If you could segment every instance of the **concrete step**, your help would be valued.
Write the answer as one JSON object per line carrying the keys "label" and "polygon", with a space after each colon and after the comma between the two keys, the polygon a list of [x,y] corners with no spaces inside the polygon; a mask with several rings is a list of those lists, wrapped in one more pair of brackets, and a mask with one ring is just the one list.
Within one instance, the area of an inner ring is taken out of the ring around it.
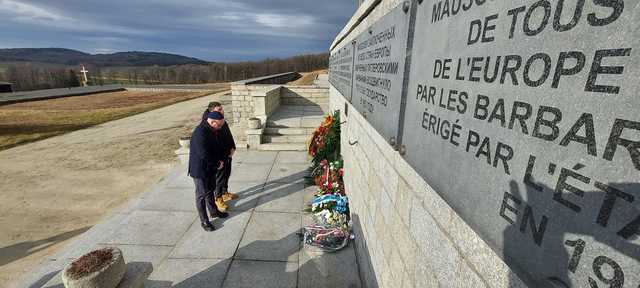
{"label": "concrete step", "polygon": [[303,143],[265,143],[260,145],[258,149],[264,151],[306,151],[307,149],[306,145]]}
{"label": "concrete step", "polygon": [[263,135],[262,140],[263,138],[263,143],[306,143],[307,141],[310,137],[310,135]]}
{"label": "concrete step", "polygon": [[271,135],[275,136],[282,135],[307,135],[311,136],[315,130],[315,128],[285,128],[271,127],[267,126],[264,130],[264,135]]}
{"label": "concrete step", "polygon": [[299,117],[268,119],[266,123],[267,127],[276,128],[315,128],[319,127],[324,120],[324,116],[306,116],[302,117]]}
{"label": "concrete step", "polygon": [[280,123],[268,122],[266,126],[266,128],[300,128],[311,129],[315,129],[320,126],[322,122],[294,123],[296,124],[291,123],[287,123],[287,124]]}

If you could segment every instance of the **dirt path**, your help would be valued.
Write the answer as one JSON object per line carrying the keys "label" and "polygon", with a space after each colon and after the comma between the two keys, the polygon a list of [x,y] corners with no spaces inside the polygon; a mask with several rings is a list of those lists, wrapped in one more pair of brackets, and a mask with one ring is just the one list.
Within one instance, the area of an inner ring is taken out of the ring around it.
{"label": "dirt path", "polygon": [[220,100],[221,92],[214,97],[205,97],[183,102],[134,116],[106,123],[86,129],[5,150],[0,152],[0,232],[0,287],[8,287],[9,283],[20,278],[25,271],[38,264],[45,255],[52,255],[74,237],[80,234],[105,217],[113,210],[151,187],[164,176],[176,161],[173,151],[178,148],[177,139],[181,133],[197,124],[203,110],[209,101]]}
{"label": "dirt path", "polygon": [[288,85],[313,85],[314,81],[319,74],[328,73],[326,69],[322,69],[324,70],[318,70],[310,72],[306,72],[300,73],[302,77],[294,81],[288,83]]}

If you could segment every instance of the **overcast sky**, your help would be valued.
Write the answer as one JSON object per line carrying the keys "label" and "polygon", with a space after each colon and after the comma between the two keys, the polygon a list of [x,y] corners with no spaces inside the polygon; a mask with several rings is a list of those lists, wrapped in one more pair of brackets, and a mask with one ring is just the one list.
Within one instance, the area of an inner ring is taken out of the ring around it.
{"label": "overcast sky", "polygon": [[233,61],[262,59],[268,57],[285,57],[305,53],[326,52],[333,39],[346,23],[356,9],[355,0],[57,0],[30,1],[14,0],[0,0],[0,48],[47,47],[58,47],[74,49],[90,53],[108,53],[124,51],[149,51],[174,53],[212,61]]}

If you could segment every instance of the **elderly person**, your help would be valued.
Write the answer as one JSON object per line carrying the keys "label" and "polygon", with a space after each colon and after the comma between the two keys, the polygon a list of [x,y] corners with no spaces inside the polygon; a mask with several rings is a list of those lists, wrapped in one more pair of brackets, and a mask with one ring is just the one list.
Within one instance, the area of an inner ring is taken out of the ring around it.
{"label": "elderly person", "polygon": [[[225,156],[224,159],[225,163],[222,172],[217,174],[216,179],[216,188],[215,193],[216,201],[216,205],[219,210],[224,212],[229,206],[224,202],[239,198],[236,194],[228,192],[228,182],[231,174],[232,160],[233,155],[235,154],[236,148],[235,142],[231,131],[228,124],[225,122],[221,129],[215,132],[217,139],[222,143]],[[203,114],[203,120],[210,112],[220,112],[224,117],[224,108],[220,102],[210,102],[207,109]]]}
{"label": "elderly person", "polygon": [[207,209],[212,217],[227,218],[228,214],[218,210],[213,200],[215,187],[215,178],[218,173],[222,173],[224,166],[224,160],[225,156],[224,147],[216,137],[215,132],[220,130],[224,124],[224,118],[222,114],[218,112],[212,112],[207,115],[207,119],[202,121],[193,131],[190,143],[190,148],[188,174],[193,178],[195,184],[196,204],[200,219],[202,228],[206,231],[211,231],[215,230],[207,214]]}

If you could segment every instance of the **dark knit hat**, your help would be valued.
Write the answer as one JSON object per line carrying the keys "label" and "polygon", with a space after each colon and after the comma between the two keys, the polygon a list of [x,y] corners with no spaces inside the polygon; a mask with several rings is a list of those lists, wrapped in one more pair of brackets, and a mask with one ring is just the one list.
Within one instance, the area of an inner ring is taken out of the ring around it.
{"label": "dark knit hat", "polygon": [[223,120],[224,118],[224,117],[220,112],[214,111],[215,112],[210,112],[207,117],[207,118],[215,120]]}

